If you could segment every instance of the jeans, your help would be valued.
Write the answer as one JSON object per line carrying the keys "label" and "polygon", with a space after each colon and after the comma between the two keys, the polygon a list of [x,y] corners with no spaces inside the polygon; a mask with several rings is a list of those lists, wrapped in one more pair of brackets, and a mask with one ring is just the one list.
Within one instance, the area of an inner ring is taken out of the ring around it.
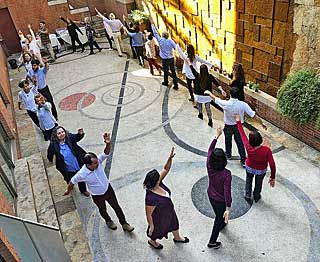
{"label": "jeans", "polygon": [[96,204],[99,209],[100,214],[105,220],[107,222],[111,221],[111,219],[106,210],[106,206],[105,201],[107,201],[111,207],[112,207],[116,214],[121,225],[125,224],[126,222],[125,216],[121,208],[118,203],[115,193],[111,185],[109,184],[108,188],[105,194],[103,195],[92,195],[93,202]]}
{"label": "jeans", "polygon": [[144,65],[143,49],[143,46],[134,46],[135,52],[137,57],[139,61],[139,65]]}
{"label": "jeans", "polygon": [[251,198],[252,189],[252,185],[253,177],[255,177],[255,185],[253,193],[254,200],[255,199],[259,198],[261,193],[262,189],[263,180],[265,176],[265,174],[261,175],[254,175],[248,172],[246,172],[246,178],[245,195],[246,197]]}
{"label": "jeans", "polygon": [[27,113],[32,120],[36,126],[40,127],[39,124],[39,120],[36,113],[32,111],[28,110],[27,109]]}
{"label": "jeans", "polygon": [[164,84],[167,85],[169,85],[168,84],[169,68],[171,72],[171,74],[173,79],[174,87],[178,87],[178,81],[177,76],[175,70],[174,62],[174,58],[169,58],[171,59],[162,59],[162,62],[164,74]]}
{"label": "jeans", "polygon": [[94,45],[97,49],[101,50],[101,49],[97,42],[93,40],[87,40],[89,41],[90,49],[90,54],[93,54],[93,47]]}
{"label": "jeans", "polygon": [[237,125],[225,125],[224,130],[225,139],[225,143],[226,153],[227,157],[231,157],[232,153],[232,135],[234,135],[234,138],[237,145],[238,150],[241,160],[242,163],[244,163],[246,159],[246,155],[245,150],[240,134],[238,130]]}
{"label": "jeans", "polygon": [[48,87],[49,86],[47,86],[42,89],[37,90],[41,93],[46,99],[48,103],[49,101],[52,106],[52,114],[56,119],[57,121],[58,119],[56,107],[54,103],[52,95]]}
{"label": "jeans", "polygon": [[[77,172],[77,171],[75,172],[67,172],[67,174],[68,175],[64,176],[64,179],[67,183],[68,185],[71,179]],[[79,190],[82,194],[83,193],[87,191],[85,182],[79,182],[78,185]]]}
{"label": "jeans", "polygon": [[220,230],[225,227],[226,224],[225,224],[223,216],[225,211],[226,211],[226,206],[224,202],[217,202],[213,200],[213,199],[209,197],[209,200],[214,211],[216,216],[215,218],[213,227],[209,243],[213,244],[214,243],[217,241],[219,234]]}
{"label": "jeans", "polygon": [[186,78],[187,82],[187,86],[190,96],[191,100],[194,101],[194,97],[192,83],[192,81],[195,86],[195,79],[192,79]]}

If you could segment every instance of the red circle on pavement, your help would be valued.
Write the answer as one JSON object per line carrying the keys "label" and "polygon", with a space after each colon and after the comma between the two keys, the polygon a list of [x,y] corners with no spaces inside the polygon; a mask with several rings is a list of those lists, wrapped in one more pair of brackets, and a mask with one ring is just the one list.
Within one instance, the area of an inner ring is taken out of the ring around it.
{"label": "red circle on pavement", "polygon": [[80,100],[85,96],[86,96],[80,105],[82,109],[90,105],[94,102],[96,98],[93,94],[83,93],[77,93],[68,96],[62,99],[59,103],[59,108],[66,111],[73,111],[77,110],[77,106]]}

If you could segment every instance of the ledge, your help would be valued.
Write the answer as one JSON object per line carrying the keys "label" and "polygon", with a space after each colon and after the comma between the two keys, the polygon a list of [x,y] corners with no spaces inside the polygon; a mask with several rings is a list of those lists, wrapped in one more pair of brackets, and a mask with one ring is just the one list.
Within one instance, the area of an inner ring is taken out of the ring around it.
{"label": "ledge", "polygon": [[67,0],[48,0],[48,4],[49,6],[61,4],[66,4],[67,2]]}

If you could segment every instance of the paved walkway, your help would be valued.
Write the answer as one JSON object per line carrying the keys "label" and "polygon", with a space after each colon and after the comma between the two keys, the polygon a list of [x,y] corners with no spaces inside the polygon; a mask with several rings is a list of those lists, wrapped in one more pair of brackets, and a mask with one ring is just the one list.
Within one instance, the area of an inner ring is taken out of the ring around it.
{"label": "paved walkway", "polygon": [[[105,131],[112,132],[113,154],[106,167],[110,172],[111,182],[116,191],[118,199],[130,223],[136,227],[133,234],[124,233],[119,226],[117,231],[112,231],[107,228],[92,200],[79,195],[76,189],[73,194],[90,246],[95,262],[140,261],[255,261],[320,261],[320,173],[319,168],[297,154],[285,148],[277,140],[272,140],[272,147],[277,167],[276,187],[271,189],[265,180],[262,198],[258,204],[248,205],[243,199],[245,173],[238,160],[229,161],[228,166],[233,175],[233,194],[232,219],[219,238],[224,246],[218,250],[210,250],[206,247],[213,224],[211,207],[206,197],[207,180],[206,176],[205,157],[207,149],[215,133],[215,128],[223,124],[222,113],[213,108],[214,128],[208,127],[206,118],[202,121],[197,118],[197,112],[188,101],[188,93],[186,88],[182,87],[177,91],[161,86],[161,78],[150,76],[147,69],[140,68],[136,61],[118,57],[116,52],[106,50],[93,56],[85,56],[79,53],[62,57],[55,64],[51,65],[48,74],[48,84],[58,106],[59,123],[73,133],[80,127],[84,128],[86,135],[80,143],[86,150],[100,153],[104,147],[102,135]],[[168,240],[160,240],[164,247],[159,253],[148,246],[145,232],[147,225],[144,208],[144,191],[142,184],[146,172],[154,168],[161,169],[173,144],[177,148],[171,171],[165,181],[166,185],[171,188],[173,201],[178,215],[182,234],[190,238],[190,244],[174,245],[171,234]],[[308,154],[313,155],[313,159],[319,159],[319,152],[303,146]],[[224,148],[224,136],[218,142],[218,146]],[[109,208],[109,212],[116,222],[115,214]],[[278,131],[273,137],[281,137],[282,132]],[[237,155],[236,146],[233,145],[233,155]],[[269,125],[272,131],[277,129]]]}

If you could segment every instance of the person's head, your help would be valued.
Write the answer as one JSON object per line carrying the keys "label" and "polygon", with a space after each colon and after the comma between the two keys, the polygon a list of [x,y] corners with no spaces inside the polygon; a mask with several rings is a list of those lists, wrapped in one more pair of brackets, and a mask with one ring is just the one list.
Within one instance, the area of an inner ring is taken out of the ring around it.
{"label": "person's head", "polygon": [[86,17],[85,16],[84,21],[86,24],[90,24],[91,20],[90,22],[90,17]]}
{"label": "person's head", "polygon": [[141,30],[140,29],[139,25],[135,25],[134,28],[135,33],[137,33]]}
{"label": "person's head", "polygon": [[32,67],[32,68],[35,72],[39,69],[40,61],[37,59],[32,59],[31,63]]}
{"label": "person's head", "polygon": [[159,172],[155,169],[149,171],[146,175],[145,179],[143,183],[144,187],[149,190],[153,189],[159,182],[160,176]]}
{"label": "person's head", "polygon": [[187,48],[187,55],[191,63],[192,61],[193,63],[193,61],[195,57],[195,50],[193,46],[194,45],[188,45]]}
{"label": "person's head", "polygon": [[239,89],[236,87],[232,87],[230,90],[230,94],[231,98],[233,98],[238,99],[239,97]]}
{"label": "person's head", "polygon": [[115,18],[115,14],[114,13],[110,13],[109,15],[109,19],[114,20]]}
{"label": "person's head", "polygon": [[35,102],[38,106],[43,105],[46,101],[43,95],[39,93],[35,95],[34,98]]}
{"label": "person's head", "polygon": [[147,38],[148,40],[152,40],[153,38],[152,34],[149,34]]}
{"label": "person's head", "polygon": [[132,28],[134,27],[134,24],[131,22],[129,22],[129,27]]}
{"label": "person's head", "polygon": [[263,139],[261,135],[258,131],[251,131],[249,134],[249,144],[253,147],[257,147],[261,145],[263,141]]}
{"label": "person's head", "polygon": [[224,170],[227,164],[227,160],[224,150],[220,148],[215,148],[210,157],[209,161],[212,168],[217,171],[221,171]]}
{"label": "person's head", "polygon": [[169,37],[169,33],[167,31],[163,31],[162,33],[162,37],[166,39],[170,38]]}
{"label": "person's head", "polygon": [[26,38],[28,41],[28,43],[29,45],[32,41],[32,37],[29,33],[28,35],[27,33]]}
{"label": "person's head", "polygon": [[23,56],[23,60],[26,64],[26,62],[30,62],[32,58],[31,54],[27,52],[28,53],[24,53]]}
{"label": "person's head", "polygon": [[245,78],[243,69],[241,64],[235,62],[233,65],[232,71],[233,77],[234,80],[238,80],[239,81],[244,85],[245,85]]}
{"label": "person's head", "polygon": [[23,79],[19,82],[18,86],[26,93],[30,93],[29,92],[31,88],[28,80],[24,79]]}
{"label": "person's head", "polygon": [[67,135],[68,137],[68,132],[65,128],[61,126],[58,126],[53,130],[52,135],[52,140],[54,140],[59,141],[57,142],[64,141],[66,137]]}
{"label": "person's head", "polygon": [[96,154],[91,152],[88,152],[84,157],[84,163],[88,169],[93,170],[98,169],[96,168],[100,165],[99,164],[98,158]]}
{"label": "person's head", "polygon": [[39,23],[39,27],[42,28],[44,28],[46,25],[45,21],[40,21]]}

